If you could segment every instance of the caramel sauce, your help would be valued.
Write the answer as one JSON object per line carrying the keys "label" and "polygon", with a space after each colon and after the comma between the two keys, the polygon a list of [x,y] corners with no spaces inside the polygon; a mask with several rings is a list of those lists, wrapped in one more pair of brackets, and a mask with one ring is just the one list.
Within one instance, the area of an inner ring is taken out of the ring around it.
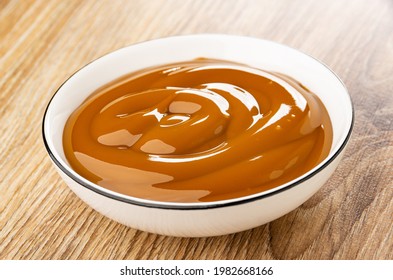
{"label": "caramel sauce", "polygon": [[119,193],[151,200],[171,202],[202,202],[224,200],[253,194],[270,189],[292,180],[313,168],[328,155],[332,141],[332,129],[328,113],[318,97],[292,78],[282,75],[231,62],[211,59],[198,59],[145,69],[123,77],[97,90],[68,118],[63,135],[63,142],[66,158],[77,173],[98,185]]}

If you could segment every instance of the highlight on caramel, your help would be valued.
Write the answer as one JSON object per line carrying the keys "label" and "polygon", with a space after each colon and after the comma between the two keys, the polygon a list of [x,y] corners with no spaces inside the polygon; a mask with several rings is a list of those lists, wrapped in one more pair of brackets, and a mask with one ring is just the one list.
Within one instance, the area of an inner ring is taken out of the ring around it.
{"label": "highlight on caramel", "polygon": [[297,178],[314,167],[327,157],[332,143],[332,128],[328,113],[320,99],[297,81],[287,76],[227,61],[211,59],[197,59],[144,69],[121,78],[97,90],[72,113],[65,126],[63,137],[64,152],[69,163],[75,171],[95,184],[119,193],[145,199],[169,202],[208,202],[243,197],[273,188]]}

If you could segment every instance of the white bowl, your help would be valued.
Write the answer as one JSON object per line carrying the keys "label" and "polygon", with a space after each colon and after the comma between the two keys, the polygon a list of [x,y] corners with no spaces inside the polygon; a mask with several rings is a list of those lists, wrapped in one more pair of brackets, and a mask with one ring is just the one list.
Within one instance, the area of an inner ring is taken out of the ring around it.
{"label": "white bowl", "polygon": [[[336,168],[341,158],[352,129],[353,121],[353,108],[346,88],[337,76],[327,67],[312,57],[286,46],[269,41],[254,38],[235,36],[208,34],[171,37],[139,43],[110,53],[85,66],[68,79],[57,91],[49,102],[43,121],[43,137],[46,148],[58,172],[71,189],[85,202],[102,214],[125,225],[142,230],[163,235],[196,237],[222,235],[246,230],[274,220],[298,207],[313,195],[327,180]],[[95,184],[77,174],[70,166],[65,157],[62,142],[63,129],[68,116],[95,90],[119,77],[136,70],[151,66],[194,59],[199,57],[215,58],[238,62],[266,70],[276,71],[293,77],[319,96],[329,112],[333,128],[333,144],[328,157],[316,167],[292,181],[267,191],[244,197],[214,202],[191,203],[159,202],[132,197],[111,191]]]}

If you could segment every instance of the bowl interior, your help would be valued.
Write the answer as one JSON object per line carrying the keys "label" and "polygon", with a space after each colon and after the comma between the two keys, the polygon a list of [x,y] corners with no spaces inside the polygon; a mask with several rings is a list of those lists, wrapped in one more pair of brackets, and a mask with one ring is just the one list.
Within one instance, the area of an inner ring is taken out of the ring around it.
{"label": "bowl interior", "polygon": [[[333,156],[341,150],[351,130],[353,114],[350,98],[345,87],[338,77],[327,67],[315,59],[303,53],[283,45],[264,40],[246,37],[223,35],[191,35],[187,36],[172,37],[139,43],[108,54],[90,63],[70,77],[57,91],[50,102],[44,117],[43,130],[44,139],[51,154],[61,166],[76,178],[99,189],[103,189],[89,182],[72,170],[65,157],[62,144],[63,129],[68,117],[93,91],[114,80],[133,71],[152,66],[202,57],[229,60],[246,64],[269,71],[276,71],[293,77],[319,96],[329,112],[333,128],[333,142],[329,157],[312,170],[303,175],[306,176],[324,165]],[[288,183],[277,188],[284,188],[292,182]],[[111,191],[104,189],[102,190],[111,194]],[[272,192],[276,188],[265,192]]]}

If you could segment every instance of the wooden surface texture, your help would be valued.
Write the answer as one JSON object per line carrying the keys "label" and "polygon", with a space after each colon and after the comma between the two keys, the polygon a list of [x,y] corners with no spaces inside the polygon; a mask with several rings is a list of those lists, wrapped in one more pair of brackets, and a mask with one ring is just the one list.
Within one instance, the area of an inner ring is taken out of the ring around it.
{"label": "wooden surface texture", "polygon": [[[307,0],[250,1],[220,0],[150,0],[56,1],[0,0],[0,259],[393,259],[393,189],[392,185],[393,145],[393,0],[331,0],[327,1]],[[44,148],[41,136],[41,123],[45,107],[56,90],[72,73],[94,59],[114,50],[140,41],[173,35],[194,33],[221,33],[251,36],[273,40],[301,50],[321,60],[337,73],[346,85],[353,100],[356,117],[353,134],[344,157],[335,173],[317,194],[296,210],[273,222],[248,231],[225,236],[206,238],[176,238],[160,236],[128,228],[108,219],[91,209],[72,193],[55,171]]]}

